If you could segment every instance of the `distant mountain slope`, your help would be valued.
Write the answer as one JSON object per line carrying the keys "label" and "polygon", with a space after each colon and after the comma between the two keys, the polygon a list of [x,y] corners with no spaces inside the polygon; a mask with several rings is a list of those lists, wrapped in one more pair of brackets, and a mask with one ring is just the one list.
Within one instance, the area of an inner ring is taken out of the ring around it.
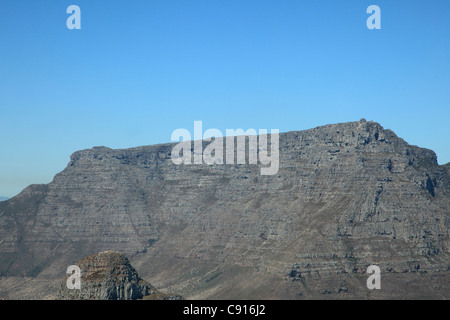
{"label": "distant mountain slope", "polygon": [[[174,165],[171,160],[172,143],[119,150],[100,147],[74,152],[68,165],[49,185],[31,185],[10,201],[0,203],[0,276],[36,276],[36,283],[56,279],[58,284],[67,267],[83,257],[100,251],[117,250],[126,253],[139,273],[157,287],[190,298],[234,298],[238,299],[279,298],[287,299],[308,298],[449,298],[449,272],[450,178],[448,165],[439,166],[433,151],[409,145],[390,130],[383,129],[378,123],[362,121],[328,125],[308,130],[280,134],[280,168],[275,176],[261,176],[258,165]],[[382,273],[382,290],[368,290],[366,268],[372,264],[379,265]],[[0,284],[0,298],[2,289],[12,297],[8,287]]]}
{"label": "distant mountain slope", "polygon": [[9,199],[10,198],[6,197],[0,196],[0,201],[5,201]]}

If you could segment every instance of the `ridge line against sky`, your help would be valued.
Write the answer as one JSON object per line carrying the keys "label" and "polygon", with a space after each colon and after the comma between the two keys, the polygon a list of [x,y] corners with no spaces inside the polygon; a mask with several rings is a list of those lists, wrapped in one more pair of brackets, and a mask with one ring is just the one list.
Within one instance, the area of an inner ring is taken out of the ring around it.
{"label": "ridge line against sky", "polygon": [[[283,132],[304,130],[327,124],[355,121],[364,118],[380,123],[385,129],[391,129],[407,143],[436,151],[440,165],[450,161],[450,18],[450,1],[356,0],[341,1],[285,0],[248,0],[132,1],[71,0],[44,0],[31,2],[4,0],[0,2],[0,35],[2,42],[0,53],[0,160],[0,195],[12,197],[30,184],[50,182],[56,174],[65,168],[72,152],[101,145],[113,148],[125,148],[169,142],[171,134],[177,127],[192,130],[194,120],[202,120],[204,128],[278,129]],[[81,8],[81,30],[68,30],[66,9],[73,3]],[[374,4],[381,8],[381,30],[368,30],[366,7]]]}

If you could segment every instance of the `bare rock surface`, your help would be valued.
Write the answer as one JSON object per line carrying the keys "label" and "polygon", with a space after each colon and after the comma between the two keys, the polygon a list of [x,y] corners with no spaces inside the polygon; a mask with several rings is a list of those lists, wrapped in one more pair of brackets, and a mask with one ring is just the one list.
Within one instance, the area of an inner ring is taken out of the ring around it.
{"label": "bare rock surface", "polygon": [[[410,145],[391,131],[374,122],[362,120],[354,122],[327,125],[308,130],[280,134],[280,167],[277,175],[261,176],[260,165],[238,164],[210,165],[175,165],[171,160],[172,143],[119,150],[100,147],[74,152],[65,170],[56,175],[51,184],[30,186],[17,196],[0,204],[0,277],[28,277],[45,282],[62,278],[68,265],[88,255],[107,250],[115,250],[125,253],[144,278],[149,279],[156,287],[181,294],[187,298],[273,298],[292,299],[315,298],[449,298],[450,165],[438,165],[434,151]],[[373,263],[381,267],[383,283],[381,290],[368,290],[365,284],[367,267]],[[9,289],[0,287],[0,293]]]}
{"label": "bare rock surface", "polygon": [[119,252],[111,251],[105,251],[87,257],[80,260],[75,264],[81,269],[80,288],[68,288],[67,282],[70,275],[67,275],[62,284],[59,293],[59,299],[66,300],[133,300],[142,299],[151,295],[156,296],[161,296],[161,294],[147,282],[141,279],[125,255]]}

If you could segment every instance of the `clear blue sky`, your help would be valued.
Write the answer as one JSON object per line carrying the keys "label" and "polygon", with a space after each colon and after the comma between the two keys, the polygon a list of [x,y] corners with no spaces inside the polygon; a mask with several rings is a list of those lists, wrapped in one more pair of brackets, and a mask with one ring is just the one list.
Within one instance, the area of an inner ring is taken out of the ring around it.
{"label": "clear blue sky", "polygon": [[[44,0],[34,1],[0,0],[0,195],[13,196],[31,183],[47,183],[67,165],[71,152],[102,145],[115,149],[169,142],[172,131],[178,128],[193,130],[193,120],[202,120],[204,128],[278,129],[282,132],[307,129],[324,124],[359,120],[364,117],[394,131],[408,143],[435,150],[440,164],[450,162],[450,1],[350,0],[182,0],[111,1],[101,0]],[[66,9],[71,3],[81,7],[81,30],[68,30]],[[366,8],[373,3],[381,8],[381,30],[368,30]]]}

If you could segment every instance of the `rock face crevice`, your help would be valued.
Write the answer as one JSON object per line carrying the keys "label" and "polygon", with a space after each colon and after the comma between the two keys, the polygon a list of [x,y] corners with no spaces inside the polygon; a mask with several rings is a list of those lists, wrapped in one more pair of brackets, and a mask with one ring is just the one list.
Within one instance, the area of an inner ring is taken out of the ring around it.
{"label": "rock face crevice", "polygon": [[[325,286],[342,276],[360,279],[368,265],[375,264],[394,277],[393,283],[402,288],[384,291],[387,298],[407,294],[430,296],[447,288],[423,292],[411,285],[411,281],[442,285],[442,277],[448,281],[449,268],[450,180],[449,164],[440,166],[433,151],[410,145],[376,122],[362,120],[354,122],[327,125],[308,130],[280,134],[280,162],[278,174],[262,177],[259,165],[248,164],[200,165],[175,165],[171,160],[172,143],[119,150],[100,147],[73,152],[67,167],[49,184],[29,186],[19,195],[0,204],[0,276],[41,276],[58,278],[72,262],[94,253],[112,249],[125,253],[146,277],[151,275],[158,285],[189,297],[249,298],[268,297],[309,297],[315,293],[330,290]],[[340,295],[368,296],[354,288],[365,285],[355,282],[346,284]],[[298,273],[303,276],[294,285],[306,286],[298,296],[292,291],[289,279],[297,278]],[[297,266],[294,277],[288,277],[293,265]]]}

